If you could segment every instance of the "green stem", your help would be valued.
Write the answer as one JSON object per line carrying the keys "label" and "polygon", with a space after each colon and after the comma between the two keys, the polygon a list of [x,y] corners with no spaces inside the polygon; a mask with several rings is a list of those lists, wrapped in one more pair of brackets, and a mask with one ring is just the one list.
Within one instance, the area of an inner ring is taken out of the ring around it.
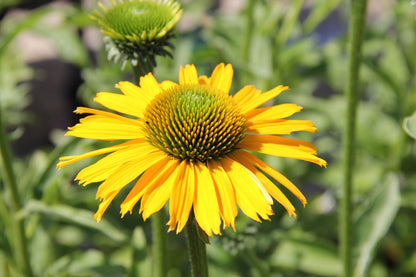
{"label": "green stem", "polygon": [[[165,212],[162,208],[162,210],[152,215],[151,220],[153,239],[152,245],[153,265],[153,277],[167,277],[167,238],[165,222],[166,223]],[[140,82],[140,77],[144,76],[149,73],[153,71],[153,66],[148,62],[145,66],[139,63],[135,66],[131,66],[133,67],[133,73],[134,81],[138,86]]]}
{"label": "green stem", "polygon": [[352,0],[351,18],[349,30],[349,40],[350,44],[349,53],[349,71],[347,89],[347,100],[346,129],[344,135],[344,169],[343,192],[343,197],[341,215],[341,227],[340,232],[341,250],[343,262],[343,272],[345,277],[352,277],[352,242],[351,238],[352,224],[352,192],[353,186],[352,182],[353,176],[353,168],[355,157],[355,139],[356,119],[359,96],[358,90],[359,78],[359,71],[361,60],[361,47],[365,28],[366,0]]}
{"label": "green stem", "polygon": [[132,64],[133,71],[133,75],[134,81],[137,85],[139,85],[140,79],[140,77],[144,76],[149,73],[152,72],[153,72],[153,67],[150,63],[142,64],[138,62],[137,65],[133,66]]}
{"label": "green stem", "polygon": [[9,144],[3,124],[1,113],[1,104],[0,106],[0,150],[4,175],[4,182],[6,187],[10,194],[11,215],[10,217],[13,222],[13,235],[15,246],[16,259],[22,273],[27,277],[33,276],[29,256],[25,234],[25,229],[23,219],[18,214],[21,208],[21,203],[17,187],[15,176],[12,165],[12,156]]}
{"label": "green stem", "polygon": [[273,59],[273,79],[268,78],[268,82],[265,87],[270,87],[272,81],[274,82],[282,78],[282,71],[284,69],[280,64],[280,54],[282,50],[286,44],[292,33],[298,19],[304,3],[304,0],[294,0],[291,4],[289,10],[284,17],[281,27],[278,29],[276,37],[274,38],[273,53],[274,54]]}
{"label": "green stem", "polygon": [[244,42],[242,57],[243,60],[247,65],[249,62],[250,51],[252,38],[254,23],[254,0],[249,0],[248,3],[246,12],[247,14],[247,19],[246,34]]}
{"label": "green stem", "polygon": [[192,277],[208,277],[208,268],[206,252],[206,247],[205,243],[199,236],[197,228],[200,228],[195,221],[193,215],[191,215],[185,227],[186,234],[190,261],[191,265]]}
{"label": "green stem", "polygon": [[152,225],[153,243],[152,247],[153,261],[153,277],[163,277],[167,276],[167,249],[166,245],[167,236],[166,225],[165,212],[163,209],[157,213],[152,215],[152,222],[151,220]]}
{"label": "green stem", "polygon": [[295,25],[298,20],[300,12],[301,12],[304,2],[304,0],[296,0],[291,3],[290,8],[288,12],[285,16],[284,20],[276,38],[276,44],[279,49],[283,48],[293,31]]}

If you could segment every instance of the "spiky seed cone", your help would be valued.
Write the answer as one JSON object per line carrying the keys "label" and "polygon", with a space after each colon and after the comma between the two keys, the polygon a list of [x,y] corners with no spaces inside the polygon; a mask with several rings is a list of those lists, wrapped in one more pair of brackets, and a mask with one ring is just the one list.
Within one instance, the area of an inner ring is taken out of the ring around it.
{"label": "spiky seed cone", "polygon": [[116,62],[121,61],[123,66],[127,61],[131,62],[133,66],[139,65],[143,68],[156,66],[155,56],[168,56],[172,57],[171,51],[174,47],[171,41],[174,35],[172,30],[180,18],[182,13],[179,3],[172,0],[110,0],[110,7],[106,7],[100,1],[99,5],[102,11],[95,10],[91,18],[97,22],[101,28],[101,32],[106,36],[104,40],[106,44],[106,48],[108,52],[108,58]]}

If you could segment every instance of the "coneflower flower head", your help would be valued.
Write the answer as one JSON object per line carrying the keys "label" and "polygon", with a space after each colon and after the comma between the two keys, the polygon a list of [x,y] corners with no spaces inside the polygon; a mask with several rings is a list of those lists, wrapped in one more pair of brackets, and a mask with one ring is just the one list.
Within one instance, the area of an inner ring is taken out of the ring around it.
{"label": "coneflower flower head", "polygon": [[200,228],[209,236],[221,233],[221,221],[224,227],[234,227],[238,209],[255,221],[269,220],[272,213],[273,198],[283,206],[291,216],[296,216],[295,208],[279,187],[285,187],[305,205],[306,198],[296,186],[282,174],[255,156],[252,152],[303,160],[326,167],[326,161],[316,156],[316,149],[310,142],[283,137],[294,132],[302,131],[315,132],[316,128],[310,120],[292,120],[287,118],[301,110],[300,106],[293,104],[282,104],[266,107],[260,106],[289,88],[281,85],[263,92],[250,85],[244,87],[234,94],[230,94],[233,72],[232,65],[219,64],[210,76],[198,76],[195,65],[188,65],[180,68],[178,83],[167,80],[159,83],[151,73],[141,78],[139,86],[128,82],[120,82],[116,85],[122,93],[99,92],[94,100],[114,112],[80,107],[75,112],[89,115],[81,119],[79,123],[69,129],[66,135],[84,138],[113,141],[125,141],[80,155],[60,157],[59,168],[86,158],[104,154],[108,155],[77,173],[76,180],[85,185],[101,181],[96,197],[102,200],[95,217],[98,221],[118,193],[130,183],[135,183],[120,207],[122,216],[132,211],[140,200],[140,212],[145,220],[169,203],[169,230],[182,231],[192,214]]}
{"label": "coneflower flower head", "polygon": [[122,61],[124,66],[125,62],[130,61],[134,65],[140,64],[144,67],[149,65],[156,66],[155,56],[171,56],[170,52],[174,47],[170,40],[174,37],[173,32],[173,28],[181,17],[182,13],[179,3],[173,0],[110,0],[111,7],[106,7],[103,3],[99,2],[101,11],[95,10],[91,18],[97,22],[101,27],[101,31],[105,36],[106,47],[108,51],[108,58],[115,61]]}

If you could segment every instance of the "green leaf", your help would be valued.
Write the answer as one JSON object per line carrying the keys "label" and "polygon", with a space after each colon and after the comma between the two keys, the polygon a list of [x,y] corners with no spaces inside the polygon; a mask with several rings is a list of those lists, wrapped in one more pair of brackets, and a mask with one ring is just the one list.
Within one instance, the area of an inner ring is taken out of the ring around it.
{"label": "green leaf", "polygon": [[357,277],[366,276],[367,271],[372,260],[374,253],[379,242],[385,235],[389,229],[395,217],[400,206],[400,202],[399,181],[397,176],[393,174],[388,174],[384,183],[378,184],[369,199],[369,201],[355,225],[357,242],[354,248],[354,253],[356,253],[356,258],[354,274]]}
{"label": "green leaf", "polygon": [[[50,233],[49,227],[43,226],[37,224],[33,234],[30,241],[30,248],[29,252],[34,254],[30,255],[30,259],[31,257],[32,268],[36,276],[39,276],[54,260],[56,252],[55,252],[57,248],[53,241],[53,238]],[[39,249],[43,249],[43,251],[39,251]]]}
{"label": "green leaf", "polygon": [[[24,122],[31,122],[31,117],[26,109],[30,102],[30,97],[29,93],[30,85],[27,83],[34,77],[34,72],[24,61],[21,53],[12,48],[5,48],[7,46],[2,46],[1,34],[0,37],[0,99],[2,112],[7,115],[3,119],[6,126],[15,128]],[[23,131],[22,128],[17,127],[13,133],[10,132],[10,139],[15,139],[22,135]],[[1,54],[4,48],[3,56]]]}
{"label": "green leaf", "polygon": [[397,94],[396,95],[400,96],[403,90],[403,87],[398,84],[397,80],[388,72],[380,65],[375,63],[374,59],[372,59],[365,57],[362,62],[366,67],[368,69],[378,78],[381,83],[383,83],[393,91]]}
{"label": "green leaf", "polygon": [[404,130],[408,135],[414,139],[416,139],[416,111],[410,116],[405,118],[403,122],[403,128]]}
{"label": "green leaf", "polygon": [[73,224],[79,225],[88,228],[95,230],[102,233],[110,238],[115,241],[121,242],[125,241],[127,237],[126,234],[122,232],[104,219],[97,223],[94,219],[94,215],[92,212],[81,209],[79,209],[64,205],[52,205],[50,206],[46,205],[42,202],[35,200],[30,200],[23,209],[22,213],[23,217],[33,213],[40,213],[49,217],[53,217],[59,220]]}
{"label": "green leaf", "polygon": [[102,266],[105,264],[105,257],[103,252],[94,249],[90,249],[75,258],[71,263],[69,267],[68,271],[72,273],[72,274],[87,271],[92,268]]}
{"label": "green leaf", "polygon": [[275,252],[270,259],[272,266],[279,268],[284,268],[292,270],[305,272],[316,275],[325,276],[340,276],[342,267],[336,247],[326,242],[321,241],[309,236],[304,235],[297,239],[288,238],[281,243],[277,248]]}
{"label": "green leaf", "polygon": [[142,228],[135,228],[133,233],[131,242],[132,252],[132,259],[130,267],[130,276],[146,276],[150,274],[151,268],[148,257],[148,253],[146,247],[146,241],[145,234]]}
{"label": "green leaf", "polygon": [[342,0],[338,0],[328,1],[322,0],[320,1],[316,1],[316,3],[312,9],[310,14],[307,18],[303,24],[306,33],[310,33],[311,32],[320,24],[321,24],[324,19],[341,4]]}
{"label": "green leaf", "polygon": [[44,273],[44,277],[61,277],[65,276],[65,277],[69,276],[67,272],[67,269],[70,264],[72,260],[72,259],[69,254],[59,258],[55,260],[47,269]]}

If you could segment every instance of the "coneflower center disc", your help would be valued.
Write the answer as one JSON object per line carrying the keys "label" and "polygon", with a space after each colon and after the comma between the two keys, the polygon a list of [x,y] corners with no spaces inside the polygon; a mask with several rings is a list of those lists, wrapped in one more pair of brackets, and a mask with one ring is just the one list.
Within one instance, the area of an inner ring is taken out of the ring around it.
{"label": "coneflower center disc", "polygon": [[236,149],[236,145],[242,140],[246,127],[246,120],[231,97],[223,92],[215,88],[203,85],[180,85],[165,91],[156,96],[148,106],[145,111],[144,118],[146,125],[147,140],[153,145],[173,157],[184,160],[205,162],[211,159],[218,159],[230,152]]}
{"label": "coneflower center disc", "polygon": [[164,28],[173,17],[171,8],[165,5],[161,5],[160,3],[152,1],[130,1],[128,2],[121,2],[109,9],[108,9],[103,18],[104,23],[122,35],[130,35],[135,34],[139,36],[141,35],[143,31],[148,32],[152,31],[156,29],[160,31]]}

